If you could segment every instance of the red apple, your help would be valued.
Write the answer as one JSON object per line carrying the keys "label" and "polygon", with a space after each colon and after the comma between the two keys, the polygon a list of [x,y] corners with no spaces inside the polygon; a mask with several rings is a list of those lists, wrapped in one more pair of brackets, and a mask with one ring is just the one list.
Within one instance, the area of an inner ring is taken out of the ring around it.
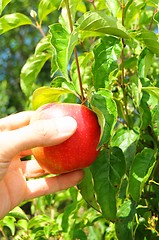
{"label": "red apple", "polygon": [[51,173],[55,174],[59,174],[72,171],[78,169],[82,169],[91,165],[95,160],[99,152],[97,148],[100,136],[100,127],[98,123],[97,117],[95,113],[85,106],[80,104],[58,103],[50,103],[44,105],[37,110],[37,117],[33,120],[55,118],[65,116],[71,116],[76,120],[77,124],[77,128],[74,134],[68,139],[62,143],[49,147],[37,147],[32,150],[34,156],[43,169],[44,169]]}

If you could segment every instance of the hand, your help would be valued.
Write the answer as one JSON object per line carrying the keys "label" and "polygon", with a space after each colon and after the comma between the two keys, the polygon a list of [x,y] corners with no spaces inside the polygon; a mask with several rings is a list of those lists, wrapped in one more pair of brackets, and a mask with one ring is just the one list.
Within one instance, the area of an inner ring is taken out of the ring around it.
{"label": "hand", "polygon": [[21,161],[21,157],[31,154],[31,148],[39,146],[48,146],[61,143],[72,135],[76,129],[77,125],[74,119],[70,117],[66,117],[48,120],[40,120],[29,125],[31,116],[35,113],[28,110],[28,112],[23,112],[9,116],[0,120],[0,218],[4,217],[9,211],[18,205],[23,201],[38,197],[44,195],[50,194],[54,192],[66,189],[77,184],[83,177],[83,171],[81,170],[76,171],[58,176],[33,179],[29,179],[32,178],[39,177],[47,174],[38,164],[35,160]]}

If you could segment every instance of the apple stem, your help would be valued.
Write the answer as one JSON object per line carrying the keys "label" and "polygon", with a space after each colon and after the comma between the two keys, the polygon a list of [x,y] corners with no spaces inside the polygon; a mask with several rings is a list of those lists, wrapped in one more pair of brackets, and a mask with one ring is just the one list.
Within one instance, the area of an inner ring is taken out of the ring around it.
{"label": "apple stem", "polygon": [[[85,101],[84,93],[82,84],[82,80],[81,75],[79,62],[78,57],[77,50],[75,46],[74,49],[74,53],[77,70],[79,83],[79,84],[81,95],[81,102],[84,103]],[[69,0],[65,0],[67,12],[69,21],[69,24],[70,28],[72,34],[73,31],[73,26],[71,14],[69,4]]]}

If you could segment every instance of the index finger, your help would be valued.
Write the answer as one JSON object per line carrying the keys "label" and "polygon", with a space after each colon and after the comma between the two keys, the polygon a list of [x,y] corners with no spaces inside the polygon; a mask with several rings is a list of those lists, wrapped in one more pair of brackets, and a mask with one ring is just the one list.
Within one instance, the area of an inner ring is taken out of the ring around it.
{"label": "index finger", "polygon": [[14,114],[8,116],[1,119],[0,120],[0,131],[4,131],[13,130],[20,128],[29,124],[30,122],[30,120],[34,112],[32,111],[24,111],[22,112],[21,112]]}

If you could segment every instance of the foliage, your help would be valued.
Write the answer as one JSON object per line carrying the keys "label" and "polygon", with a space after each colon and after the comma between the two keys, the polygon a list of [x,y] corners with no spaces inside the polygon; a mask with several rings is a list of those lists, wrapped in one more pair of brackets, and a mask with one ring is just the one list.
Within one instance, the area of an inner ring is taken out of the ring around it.
{"label": "foliage", "polygon": [[[101,127],[101,138],[98,146],[101,150],[99,155],[91,167],[85,170],[85,177],[78,187],[78,191],[75,187],[61,193],[37,199],[26,203],[10,212],[5,218],[0,221],[0,228],[2,239],[12,235],[16,239],[131,239],[156,239],[159,235],[158,207],[159,197],[158,157],[159,121],[159,80],[158,76],[159,62],[159,43],[158,38],[159,16],[157,0],[117,0],[109,1],[105,0],[89,1],[70,0],[60,1],[42,0],[35,4],[30,14],[16,9],[11,13],[7,7],[12,5],[15,1],[0,0],[0,7],[1,16],[0,21],[0,32],[4,37],[11,32],[15,34],[17,41],[22,26],[27,30],[22,32],[26,42],[29,38],[28,29],[36,29],[35,41],[24,63],[21,67],[20,78],[20,85],[27,103],[22,107],[36,109],[41,105],[52,101],[81,103],[86,105],[96,113]],[[42,80],[43,72],[48,76],[48,80]],[[6,80],[0,88],[5,89]],[[7,101],[7,97],[2,95],[3,100]],[[24,209],[29,206],[29,211]]]}

